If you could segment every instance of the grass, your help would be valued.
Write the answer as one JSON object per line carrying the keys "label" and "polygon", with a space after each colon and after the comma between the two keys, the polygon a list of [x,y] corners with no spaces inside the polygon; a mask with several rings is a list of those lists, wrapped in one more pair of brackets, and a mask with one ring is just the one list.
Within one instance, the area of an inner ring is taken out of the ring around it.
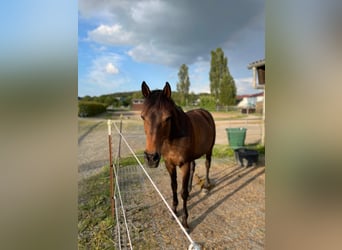
{"label": "grass", "polygon": [[[213,150],[213,154],[211,155],[215,158],[221,158],[230,157],[234,157],[234,150],[228,145],[215,144]],[[249,144],[245,146],[245,147],[249,149],[253,149],[257,151],[260,155],[264,155],[265,153],[265,146],[263,146],[259,144]]]}
{"label": "grass", "polygon": [[[113,235],[115,222],[111,215],[110,193],[109,166],[105,166],[101,172],[83,180],[79,184],[78,213],[78,249],[114,249]],[[120,166],[126,166],[136,164],[136,160],[133,156],[120,159]],[[137,152],[140,161],[143,161],[142,152]]]}
{"label": "grass", "polygon": [[[137,163],[136,159],[132,156],[127,157],[121,158],[120,159],[120,166],[125,166],[137,164]],[[143,155],[143,151],[140,151],[136,152],[136,154],[141,163],[143,163],[144,159]]]}
{"label": "grass", "polygon": [[218,158],[233,157],[234,155],[234,150],[229,147],[229,145],[227,145],[215,144],[213,150],[212,158]]}
{"label": "grass", "polygon": [[114,221],[111,215],[110,195],[109,176],[109,168],[107,165],[102,172],[89,178],[82,180],[79,184],[78,216],[78,249],[114,249],[113,233],[114,227]]}

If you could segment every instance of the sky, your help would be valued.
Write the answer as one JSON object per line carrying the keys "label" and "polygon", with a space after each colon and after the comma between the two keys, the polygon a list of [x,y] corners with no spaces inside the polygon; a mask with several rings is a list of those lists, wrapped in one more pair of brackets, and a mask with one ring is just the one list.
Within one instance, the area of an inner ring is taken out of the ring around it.
{"label": "sky", "polygon": [[121,0],[110,1],[106,0],[79,0],[78,15],[78,96],[97,96],[110,93],[140,90],[142,81],[146,81],[151,90],[164,88],[165,82],[170,82],[172,90],[176,90],[179,69],[182,64],[189,66],[190,91],[195,93],[210,92],[210,83],[209,78],[211,51],[221,46],[228,60],[228,68],[235,81],[237,89],[237,94],[249,94],[261,92],[252,88],[252,71],[247,69],[249,63],[265,58],[265,0],[247,0],[237,1],[233,0],[219,1],[193,0],[186,1],[180,0],[169,1],[157,0],[133,0],[129,1]]}

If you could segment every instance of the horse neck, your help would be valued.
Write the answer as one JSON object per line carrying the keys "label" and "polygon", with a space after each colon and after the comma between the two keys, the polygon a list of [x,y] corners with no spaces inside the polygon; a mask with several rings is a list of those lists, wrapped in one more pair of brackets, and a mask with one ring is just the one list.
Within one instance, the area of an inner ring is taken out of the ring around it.
{"label": "horse neck", "polygon": [[179,107],[177,106],[175,106],[174,113],[174,117],[173,121],[174,123],[172,127],[172,129],[170,137],[171,140],[174,139],[182,137],[189,136],[189,119],[185,112]]}

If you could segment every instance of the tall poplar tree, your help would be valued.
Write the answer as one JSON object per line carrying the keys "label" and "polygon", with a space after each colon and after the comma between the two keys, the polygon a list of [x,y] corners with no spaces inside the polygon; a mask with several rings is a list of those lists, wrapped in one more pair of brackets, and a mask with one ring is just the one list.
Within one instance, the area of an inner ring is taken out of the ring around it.
{"label": "tall poplar tree", "polygon": [[221,48],[217,48],[215,51],[211,51],[211,67],[209,75],[210,81],[210,88],[211,94],[215,99],[217,103],[223,105],[235,105],[236,89],[235,83],[233,78],[230,74],[228,67],[228,62],[227,57],[224,56],[224,52]]}
{"label": "tall poplar tree", "polygon": [[182,64],[179,70],[179,71],[178,75],[179,81],[177,84],[177,90],[179,94],[180,98],[181,105],[185,105],[187,101],[188,95],[189,95],[190,81],[188,73],[188,67],[186,64]]}

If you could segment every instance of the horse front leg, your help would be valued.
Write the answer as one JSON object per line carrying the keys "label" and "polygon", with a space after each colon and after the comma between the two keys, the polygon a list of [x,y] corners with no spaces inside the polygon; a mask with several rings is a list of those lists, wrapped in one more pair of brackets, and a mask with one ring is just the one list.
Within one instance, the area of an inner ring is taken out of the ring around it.
{"label": "horse front leg", "polygon": [[169,173],[171,180],[171,186],[173,197],[173,201],[172,208],[173,212],[177,215],[178,198],[177,195],[177,177],[176,166],[173,165],[166,162],[165,163],[166,167]]}
{"label": "horse front leg", "polygon": [[190,163],[186,163],[180,168],[182,175],[182,187],[181,194],[183,201],[183,207],[184,215],[183,213],[182,223],[185,229],[189,231],[189,227],[187,221],[188,216],[187,205],[187,200],[189,195],[188,184],[189,186],[190,167]]}
{"label": "horse front leg", "polygon": [[195,161],[192,161],[190,164],[190,172],[189,177],[188,188],[188,192],[190,193],[192,189],[192,185],[193,177],[195,169],[196,164]]}

